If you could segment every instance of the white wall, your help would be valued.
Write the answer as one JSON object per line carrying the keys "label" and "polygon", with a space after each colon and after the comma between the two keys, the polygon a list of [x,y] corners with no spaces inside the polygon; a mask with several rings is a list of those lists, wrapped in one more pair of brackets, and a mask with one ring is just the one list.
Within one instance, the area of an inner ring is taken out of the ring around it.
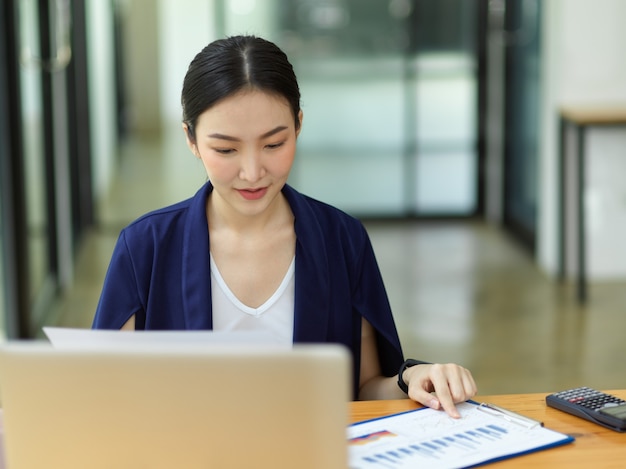
{"label": "white wall", "polygon": [[160,72],[161,80],[160,95],[163,126],[180,125],[182,119],[181,96],[183,80],[190,62],[201,49],[216,38],[215,0],[159,0],[158,8]]}
{"label": "white wall", "polygon": [[92,176],[94,184],[94,195],[97,201],[105,196],[110,186],[115,166],[115,156],[117,151],[116,122],[116,109],[114,44],[113,39],[113,14],[110,0],[89,0],[86,4],[88,70],[90,111],[90,121],[92,145]]}
{"label": "white wall", "polygon": [[[541,125],[542,142],[540,158],[540,184],[538,226],[538,261],[547,272],[554,273],[557,267],[557,231],[558,227],[557,194],[558,109],[565,105],[613,105],[619,103],[626,105],[626,64],[624,48],[626,44],[626,29],[623,24],[626,13],[626,3],[622,0],[552,0],[542,3],[544,16],[542,28],[542,69],[543,91]],[[622,176],[626,174],[626,129],[615,128],[590,131],[587,152],[589,163],[585,204],[587,211],[587,236],[589,274],[591,278],[626,277],[626,255],[620,241],[626,238],[626,185]]]}

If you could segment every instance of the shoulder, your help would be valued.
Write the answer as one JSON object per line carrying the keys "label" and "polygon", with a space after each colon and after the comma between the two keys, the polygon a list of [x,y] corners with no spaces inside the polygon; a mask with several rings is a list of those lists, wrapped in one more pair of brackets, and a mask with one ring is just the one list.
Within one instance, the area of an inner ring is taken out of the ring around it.
{"label": "shoulder", "polygon": [[174,226],[188,215],[190,203],[186,200],[172,205],[149,212],[141,216],[126,226],[122,231],[126,234],[144,233],[147,231],[159,231],[170,228],[173,224]]}
{"label": "shoulder", "polygon": [[327,203],[323,202],[299,192],[290,186],[285,186],[283,192],[288,200],[296,218],[300,217],[307,221],[316,221],[325,225],[331,225],[351,230],[364,230],[363,226],[360,220],[340,209]]}
{"label": "shoulder", "polygon": [[206,185],[192,197],[183,201],[149,212],[139,217],[125,227],[122,231],[122,235],[127,239],[134,239],[141,243],[149,242],[150,239],[167,237],[178,232],[183,232],[186,226],[190,224],[201,224],[206,220],[205,203],[207,192]]}
{"label": "shoulder", "polygon": [[315,239],[325,244],[350,245],[352,249],[358,249],[369,243],[369,238],[364,226],[360,220],[342,210],[327,203],[323,202],[301,193],[289,186],[285,186],[283,192],[288,200],[296,220],[296,228],[297,236],[308,240]]}

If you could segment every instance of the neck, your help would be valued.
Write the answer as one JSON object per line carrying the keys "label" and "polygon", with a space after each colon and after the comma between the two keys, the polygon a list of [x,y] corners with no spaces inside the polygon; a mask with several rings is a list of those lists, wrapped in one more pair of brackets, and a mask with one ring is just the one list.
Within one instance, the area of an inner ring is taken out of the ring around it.
{"label": "neck", "polygon": [[284,196],[280,193],[270,205],[263,212],[251,215],[247,215],[236,211],[215,193],[211,193],[207,200],[207,217],[210,229],[227,229],[242,234],[252,234],[282,226],[286,223],[293,223],[293,217],[289,205]]}

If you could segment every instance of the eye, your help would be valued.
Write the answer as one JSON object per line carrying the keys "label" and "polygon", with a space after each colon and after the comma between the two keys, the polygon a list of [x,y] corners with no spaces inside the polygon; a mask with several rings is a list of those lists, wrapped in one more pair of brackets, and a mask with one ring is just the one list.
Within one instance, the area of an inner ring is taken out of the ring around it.
{"label": "eye", "polygon": [[232,154],[235,150],[231,148],[213,148],[213,152],[214,151],[219,154],[226,155]]}
{"label": "eye", "polygon": [[271,150],[272,149],[276,149],[281,147],[282,145],[283,147],[284,142],[280,142],[278,143],[270,144],[266,145],[266,149],[267,148]]}

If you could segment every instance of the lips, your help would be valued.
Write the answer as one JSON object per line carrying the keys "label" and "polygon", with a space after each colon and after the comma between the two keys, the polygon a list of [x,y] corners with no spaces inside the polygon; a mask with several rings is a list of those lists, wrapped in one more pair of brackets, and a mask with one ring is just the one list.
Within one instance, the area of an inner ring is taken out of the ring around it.
{"label": "lips", "polygon": [[257,200],[262,198],[267,192],[267,186],[262,188],[252,189],[237,189],[237,191],[244,199],[249,200]]}

